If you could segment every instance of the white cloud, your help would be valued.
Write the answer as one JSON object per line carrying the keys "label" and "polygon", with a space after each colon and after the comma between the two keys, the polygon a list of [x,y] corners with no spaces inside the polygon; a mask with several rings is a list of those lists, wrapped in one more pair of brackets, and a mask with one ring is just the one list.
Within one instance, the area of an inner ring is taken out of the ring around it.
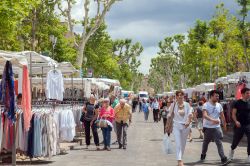
{"label": "white cloud", "polygon": [[150,67],[152,57],[153,58],[157,56],[158,47],[156,46],[151,46],[153,47],[149,47],[145,48],[142,54],[139,58],[139,59],[141,62],[141,66],[139,67],[139,71],[144,74],[148,74]]}
{"label": "white cloud", "polygon": [[[226,8],[229,8],[231,12],[235,14],[238,9],[237,3],[233,0],[163,0],[123,0],[116,3],[111,9],[106,17],[106,23],[108,26],[108,31],[113,39],[130,38],[135,42],[141,42],[144,47],[144,50],[140,58],[142,64],[140,67],[140,71],[146,74],[150,67],[151,58],[157,54],[158,46],[158,42],[169,36],[176,34],[186,34],[189,29],[195,23],[196,19],[208,20],[213,16],[215,9],[215,5],[224,2]],[[83,0],[77,0],[77,4],[73,8],[72,17],[77,20],[82,20],[84,16],[84,11]],[[93,1],[90,7],[90,15],[94,16],[96,12],[96,7]],[[83,28],[80,24],[74,27],[76,32],[81,33]]]}

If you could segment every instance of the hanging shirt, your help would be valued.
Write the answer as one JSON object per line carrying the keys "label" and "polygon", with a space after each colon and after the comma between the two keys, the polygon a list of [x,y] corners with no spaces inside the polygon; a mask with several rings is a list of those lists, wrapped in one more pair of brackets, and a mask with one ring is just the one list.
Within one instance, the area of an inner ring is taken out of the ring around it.
{"label": "hanging shirt", "polygon": [[46,97],[49,99],[54,99],[62,101],[63,99],[64,88],[63,77],[61,71],[57,70],[52,70],[48,72],[47,77],[46,93]]}

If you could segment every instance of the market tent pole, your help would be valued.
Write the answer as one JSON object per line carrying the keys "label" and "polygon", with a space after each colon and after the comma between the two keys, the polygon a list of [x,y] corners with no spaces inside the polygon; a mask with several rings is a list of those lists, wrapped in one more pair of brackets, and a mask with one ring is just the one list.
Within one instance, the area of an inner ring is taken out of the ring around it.
{"label": "market tent pole", "polygon": [[[44,88],[44,83],[43,79],[44,69],[42,65],[42,77],[41,75],[42,79],[42,94],[43,96]],[[42,96],[42,100],[43,102],[43,98]]]}
{"label": "market tent pole", "polygon": [[16,135],[15,131],[16,129],[16,122],[14,122],[13,125],[13,138],[12,153],[12,166],[16,166],[16,137],[15,139]]}
{"label": "market tent pole", "polygon": [[76,93],[73,93],[73,71],[71,75],[71,79],[72,93],[72,108],[73,110],[73,106],[74,94]]}
{"label": "market tent pole", "polygon": [[82,102],[84,99],[84,90],[83,79],[83,75],[82,77],[82,90],[83,94],[82,99],[83,99]]}
{"label": "market tent pole", "polygon": [[[30,51],[30,82],[31,94],[32,92],[32,54]],[[31,96],[31,104],[32,102],[32,94]]]}

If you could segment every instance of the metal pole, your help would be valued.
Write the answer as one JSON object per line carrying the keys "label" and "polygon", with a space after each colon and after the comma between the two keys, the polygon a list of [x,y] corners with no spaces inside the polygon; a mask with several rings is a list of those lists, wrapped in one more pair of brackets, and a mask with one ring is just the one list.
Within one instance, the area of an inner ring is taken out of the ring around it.
{"label": "metal pole", "polygon": [[212,56],[210,54],[210,82],[212,82]]}
{"label": "metal pole", "polygon": [[15,127],[16,123],[14,121],[13,128],[13,138],[12,153],[12,166],[16,166],[16,132],[15,134],[16,126]]}
{"label": "metal pole", "polygon": [[43,100],[44,85],[43,77],[44,71],[44,67],[42,65],[42,102]]}
{"label": "metal pole", "polygon": [[[30,52],[30,82],[31,94],[32,92],[32,55]],[[31,104],[32,102],[32,94],[31,96]]]}
{"label": "metal pole", "polygon": [[82,77],[82,90],[83,94],[82,98],[84,98],[84,90],[83,79],[83,75]]}
{"label": "metal pole", "polygon": [[74,96],[73,89],[74,91],[73,86],[73,73],[72,72],[71,77],[72,91],[72,110],[73,108],[73,104]]}

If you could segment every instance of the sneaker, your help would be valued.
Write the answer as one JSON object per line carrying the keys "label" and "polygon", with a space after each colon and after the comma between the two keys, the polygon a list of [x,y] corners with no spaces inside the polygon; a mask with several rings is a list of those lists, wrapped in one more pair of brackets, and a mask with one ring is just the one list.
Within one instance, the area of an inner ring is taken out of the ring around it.
{"label": "sneaker", "polygon": [[125,151],[127,149],[125,145],[124,144],[123,148]]}
{"label": "sneaker", "polygon": [[111,144],[114,145],[118,144],[118,141],[116,141]]}
{"label": "sneaker", "polygon": [[122,147],[122,144],[119,144],[119,149],[123,148]]}
{"label": "sneaker", "polygon": [[109,147],[107,147],[107,151],[111,151],[111,148]]}
{"label": "sneaker", "polygon": [[234,150],[230,150],[229,155],[229,160],[233,160],[234,154]]}
{"label": "sneaker", "polygon": [[206,156],[206,154],[201,154],[201,156],[200,160],[203,161],[205,160]]}
{"label": "sneaker", "polygon": [[107,148],[108,147],[104,146],[103,150],[107,150]]}
{"label": "sneaker", "polygon": [[96,148],[97,151],[100,151],[100,149],[98,145]]}
{"label": "sneaker", "polygon": [[230,160],[226,159],[228,158],[226,157],[222,159],[221,160],[223,166],[224,166],[230,163]]}

